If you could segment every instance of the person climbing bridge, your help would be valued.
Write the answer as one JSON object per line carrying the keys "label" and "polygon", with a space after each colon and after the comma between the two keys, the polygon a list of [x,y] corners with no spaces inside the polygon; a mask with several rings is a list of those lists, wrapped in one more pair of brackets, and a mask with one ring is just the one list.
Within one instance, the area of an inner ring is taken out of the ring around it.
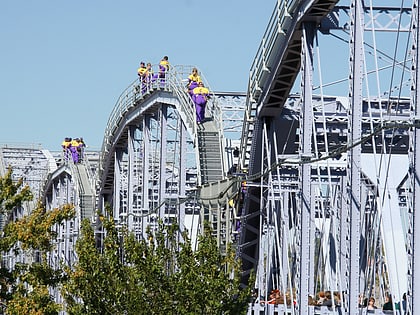
{"label": "person climbing bridge", "polygon": [[75,164],[78,163],[79,163],[79,153],[78,155],[79,140],[78,138],[74,138],[71,142],[71,144],[70,149],[73,161]]}
{"label": "person climbing bridge", "polygon": [[77,150],[78,154],[78,162],[82,162],[84,158],[84,153],[86,146],[85,141],[84,143],[83,137],[79,137],[81,138],[77,138],[78,144]]}
{"label": "person climbing bridge", "polygon": [[160,62],[159,65],[159,77],[161,85],[161,87],[164,87],[166,76],[166,75],[170,68],[170,65],[168,60],[168,56],[164,56]]}
{"label": "person climbing bridge", "polygon": [[141,90],[143,94],[146,91],[147,85],[146,86],[147,82],[147,69],[144,62],[140,62],[140,66],[137,70],[138,78],[139,76],[139,81],[141,85]]}
{"label": "person climbing bridge", "polygon": [[71,153],[70,148],[72,140],[72,139],[73,138],[65,137],[61,145],[63,149],[63,156],[66,163],[69,159]]}
{"label": "person climbing bridge", "polygon": [[187,86],[188,90],[188,93],[192,96],[194,88],[198,87],[199,86],[199,82],[202,82],[201,78],[198,72],[198,69],[194,67],[192,70],[192,72],[188,77],[188,82]]}
{"label": "person climbing bridge", "polygon": [[202,124],[204,122],[205,118],[205,110],[208,98],[209,98],[209,90],[205,87],[204,86],[203,82],[199,82],[197,87],[193,89],[193,95],[192,95],[196,110],[196,120],[198,124]]}
{"label": "person climbing bridge", "polygon": [[156,76],[157,75],[153,74],[153,70],[152,66],[150,62],[148,62],[146,66],[146,71],[145,75],[147,87],[149,90],[151,86],[151,83],[155,81],[156,80]]}

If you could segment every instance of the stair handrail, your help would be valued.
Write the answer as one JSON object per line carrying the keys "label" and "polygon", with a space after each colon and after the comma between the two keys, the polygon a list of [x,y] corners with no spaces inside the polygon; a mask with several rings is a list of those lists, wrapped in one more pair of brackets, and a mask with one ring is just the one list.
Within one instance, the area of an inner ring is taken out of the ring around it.
{"label": "stair handrail", "polygon": [[196,136],[197,132],[196,115],[195,106],[190,96],[187,91],[187,80],[188,76],[191,72],[193,66],[186,66],[180,65],[172,68],[169,72],[169,78],[168,82],[171,90],[177,97],[179,101],[180,108],[187,120],[184,124],[192,126],[192,136],[195,146],[197,143],[197,138]]}
{"label": "stair handrail", "polygon": [[192,99],[188,93],[187,80],[185,80],[191,72],[193,67],[191,66],[180,66],[173,69],[169,82],[171,86],[173,91],[177,96],[180,104],[181,110],[186,116],[187,120],[186,125],[190,124],[192,127],[191,135],[193,139],[193,143],[195,152],[195,158],[197,174],[197,185],[200,186],[201,184],[201,176],[202,172],[200,164],[199,150],[198,143],[198,128],[196,116],[195,105]]}
{"label": "stair handrail", "polygon": [[[187,78],[192,72],[192,68],[196,68],[200,74],[200,70],[194,66],[176,66],[171,74],[169,82],[171,85],[172,90],[178,97],[183,111],[192,113],[188,117],[193,120],[193,139],[195,146],[196,154],[197,176],[197,180],[198,186],[201,186],[201,172],[198,142],[196,116],[195,106],[190,96],[187,92]],[[226,175],[227,164],[223,149],[224,141],[222,118],[222,110],[217,98],[203,75],[200,75],[205,87],[209,88],[209,96],[206,107],[206,111],[210,114],[211,118],[215,124],[216,129],[218,133],[219,153],[221,158],[223,175]]]}
{"label": "stair handrail", "polygon": [[271,72],[276,65],[274,55],[278,53],[277,47],[278,43],[288,30],[292,15],[296,13],[298,7],[301,1],[297,0],[288,1],[284,0],[279,0],[276,4],[273,10],[268,24],[250,69],[249,75],[246,104],[240,149],[241,154],[240,163],[240,168],[246,172],[249,165],[249,156],[247,156],[250,151],[250,146],[248,136],[252,124],[254,124],[257,113],[257,108],[260,102],[260,97],[262,96],[267,84],[271,79]]}
{"label": "stair handrail", "polygon": [[[91,206],[93,207],[91,213],[89,212],[92,217],[95,213],[95,201],[96,195],[94,189],[92,189],[92,185],[91,180],[89,173],[88,166],[86,163],[80,163],[76,165],[82,166],[86,173],[88,181],[88,187],[84,187],[82,177],[80,173],[80,169],[75,165],[77,164],[71,162],[67,164],[70,168],[71,173],[74,180],[74,188],[76,192],[76,196],[78,196],[78,203],[80,214],[80,218],[83,219],[83,215],[86,211],[85,206],[86,208],[85,198],[90,197],[92,202]],[[85,188],[89,189],[87,192]]]}
{"label": "stair handrail", "polygon": [[85,168],[86,169],[90,185],[91,192],[95,195],[95,176],[93,171],[92,170],[91,164],[87,156],[85,154],[84,156],[81,162],[80,162]]}

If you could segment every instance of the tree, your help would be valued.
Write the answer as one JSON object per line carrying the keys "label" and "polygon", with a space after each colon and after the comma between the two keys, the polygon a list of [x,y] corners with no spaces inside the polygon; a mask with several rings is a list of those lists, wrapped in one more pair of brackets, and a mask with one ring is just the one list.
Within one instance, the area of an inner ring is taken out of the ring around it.
{"label": "tree", "polygon": [[95,233],[88,220],[82,222],[81,236],[78,240],[76,246],[76,251],[79,258],[77,264],[72,268],[66,268],[69,280],[63,287],[63,295],[66,300],[68,314],[123,314],[129,303],[134,309],[138,310],[137,314],[141,314],[141,305],[136,305],[135,300],[137,294],[133,294],[133,288],[137,289],[135,275],[132,274],[132,268],[124,263],[121,258],[122,250],[118,233],[112,220],[103,222],[107,233],[104,240],[104,245],[102,249],[95,248]]}
{"label": "tree", "polygon": [[102,217],[104,230],[103,249],[95,248],[95,232],[86,220],[83,224],[81,235],[77,243],[76,249],[79,260],[73,270],[68,270],[69,281],[64,287],[64,294],[68,307],[68,314],[217,314],[246,314],[250,294],[249,290],[239,290],[239,262],[235,260],[233,251],[229,249],[226,257],[221,254],[209,228],[205,228],[205,234],[199,237],[199,246],[197,251],[193,251],[189,240],[186,234],[182,235],[183,242],[179,242],[178,225],[164,225],[161,221],[155,231],[149,230],[147,239],[137,240],[127,229],[117,230],[113,220]]}
{"label": "tree", "polygon": [[234,250],[228,248],[226,256],[222,255],[218,248],[216,239],[212,236],[212,232],[210,227],[206,225],[204,229],[204,234],[199,236],[199,244],[197,252],[192,251],[190,242],[187,237],[186,242],[181,244],[181,250],[178,257],[180,272],[176,273],[177,279],[177,291],[175,305],[177,306],[175,314],[242,314],[246,313],[251,292],[248,290],[240,290],[240,280],[239,276],[240,268],[240,261],[235,258]]}
{"label": "tree", "polygon": [[[35,251],[41,254],[38,262],[22,263],[17,263],[9,269],[0,268],[0,281],[1,285],[0,296],[2,300],[2,305],[6,307],[5,314],[52,314],[58,314],[61,306],[53,301],[49,293],[49,288],[57,286],[63,281],[63,272],[59,270],[54,270],[46,263],[46,253],[51,250],[56,236],[51,227],[75,216],[74,206],[68,205],[46,212],[42,203],[38,202],[36,208],[29,214],[7,224],[3,229],[0,241],[0,250],[3,254],[10,252],[16,255],[23,252],[29,259]],[[28,186],[24,186],[21,178],[15,184],[12,179],[12,169],[9,169],[5,176],[0,178],[0,212],[6,217],[13,211],[21,207],[23,202],[32,200],[33,196]]]}
{"label": "tree", "polygon": [[[137,240],[134,235],[125,229],[117,229],[112,218],[101,217],[102,231],[95,231],[88,220],[83,221],[79,238],[76,244],[76,253],[79,259],[75,265],[54,269],[46,262],[47,253],[53,249],[56,236],[52,227],[74,217],[76,212],[72,204],[48,211],[39,201],[36,207],[30,214],[9,223],[4,227],[0,241],[0,252],[5,253],[25,253],[29,257],[35,252],[40,253],[36,262],[18,263],[8,269],[0,268],[0,291],[1,303],[6,306],[6,314],[55,315],[63,308],[49,294],[51,288],[60,289],[66,303],[65,307],[68,314],[217,314],[242,314],[246,313],[250,292],[239,288],[239,263],[232,250],[228,248],[226,256],[221,254],[210,229],[206,227],[203,235],[198,238],[198,250],[194,251],[186,234],[180,236],[177,224],[165,225],[161,222],[148,232],[147,239]],[[10,169],[5,177],[0,177],[0,212],[6,216],[21,206],[24,201],[32,200],[32,194],[27,186],[23,187],[22,181],[13,182]],[[103,235],[101,246],[97,246],[97,235]]]}
{"label": "tree", "polygon": [[6,173],[2,178],[0,175],[0,214],[6,215],[10,214],[12,210],[22,206],[23,201],[29,201],[33,200],[33,196],[28,185],[23,186],[23,178],[19,179],[18,181],[14,183],[12,177],[12,168],[9,168]]}

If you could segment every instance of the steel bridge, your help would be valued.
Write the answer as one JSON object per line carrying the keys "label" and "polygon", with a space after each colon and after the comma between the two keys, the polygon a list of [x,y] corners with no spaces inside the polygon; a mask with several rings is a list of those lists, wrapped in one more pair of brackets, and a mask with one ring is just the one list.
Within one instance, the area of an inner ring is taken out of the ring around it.
{"label": "steel bridge", "polygon": [[[55,250],[49,255],[50,263],[57,266],[63,261],[70,265],[77,260],[73,250],[81,220],[86,218],[97,224],[96,213],[110,211],[119,227],[127,227],[139,238],[144,237],[147,229],[155,227],[160,219],[167,225],[177,220],[181,229],[189,232],[193,245],[206,220],[210,223],[222,252],[228,244],[234,244],[243,267],[242,284],[255,289],[255,299],[250,305],[248,314],[365,314],[367,309],[359,307],[359,296],[373,296],[381,307],[388,292],[401,310],[403,293],[407,296],[407,314],[420,314],[419,279],[419,217],[415,215],[419,203],[418,158],[420,154],[418,99],[419,21],[418,1],[338,0],[278,0],[250,70],[248,91],[244,93],[212,92],[207,105],[205,122],[197,126],[193,102],[185,90],[187,78],[194,66],[173,65],[165,78],[142,84],[133,81],[121,94],[108,120],[100,153],[88,152],[79,165],[64,160],[61,154],[35,148],[2,147],[0,153],[2,175],[8,165],[13,165],[15,176],[24,178],[49,209],[68,202],[75,203],[78,214],[74,220],[56,228],[60,236]],[[314,305],[310,300],[322,291],[334,293],[338,297],[327,306]],[[277,304],[264,303],[274,288],[280,292]],[[12,215],[16,218],[31,210],[32,204]],[[5,260],[12,265],[24,258],[11,256]],[[249,281],[252,272],[257,276],[254,284]],[[377,314],[386,313],[379,308]]]}

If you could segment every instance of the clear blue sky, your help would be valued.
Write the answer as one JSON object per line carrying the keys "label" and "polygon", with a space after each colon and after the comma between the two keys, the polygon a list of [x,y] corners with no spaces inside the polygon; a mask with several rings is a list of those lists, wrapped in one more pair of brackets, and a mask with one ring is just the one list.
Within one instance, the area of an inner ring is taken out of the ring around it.
{"label": "clear blue sky", "polygon": [[211,1],[183,0],[120,0],[75,0],[71,1],[57,0],[0,0],[0,38],[1,42],[0,65],[0,144],[11,143],[27,144],[38,143],[49,150],[59,150],[62,139],[67,136],[74,137],[82,136],[92,148],[100,149],[107,120],[119,95],[129,83],[136,79],[136,70],[140,60],[157,64],[163,55],[168,55],[171,64],[197,65],[214,91],[246,91],[250,67],[277,0],[252,1],[248,0],[215,0]]}

